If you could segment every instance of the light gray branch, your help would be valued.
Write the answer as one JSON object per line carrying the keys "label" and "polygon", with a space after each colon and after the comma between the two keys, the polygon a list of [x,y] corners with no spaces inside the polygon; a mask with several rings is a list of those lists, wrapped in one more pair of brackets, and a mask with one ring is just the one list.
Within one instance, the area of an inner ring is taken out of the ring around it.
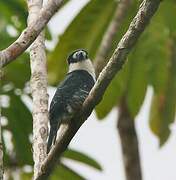
{"label": "light gray branch", "polygon": [[144,0],[140,6],[139,10],[129,26],[129,28],[119,43],[117,47],[107,65],[100,74],[100,75],[95,85],[91,91],[88,97],[85,101],[81,110],[76,117],[69,122],[71,122],[69,125],[70,127],[61,140],[57,141],[55,147],[51,151],[42,166],[42,169],[39,176],[38,176],[37,180],[41,180],[46,179],[51,173],[58,161],[62,154],[65,150],[72,139],[80,127],[82,123],[86,120],[96,105],[100,102],[103,95],[110,82],[121,69],[125,62],[127,57],[131,50],[137,42],[137,41],[144,30],[149,23],[151,18],[157,10],[161,1],[162,0]]}
{"label": "light gray branch", "polygon": [[27,49],[36,38],[39,34],[44,28],[48,22],[58,9],[61,7],[63,0],[49,0],[48,2],[42,9],[39,13],[37,19],[34,20],[21,34],[17,40],[8,47],[0,52],[0,68],[4,67],[6,65],[12,61],[14,60]]}
{"label": "light gray branch", "polygon": [[[39,171],[40,173],[41,166],[47,155],[46,152],[47,148],[47,144],[46,142],[48,134],[48,104],[47,83],[46,57],[45,48],[45,43],[44,32],[41,32],[37,38],[31,46],[30,50],[30,54],[31,76],[31,84],[30,82],[33,101],[33,148],[34,170],[34,180],[35,180],[38,175]],[[43,0],[27,0],[29,14],[28,19],[28,25],[30,26],[37,17],[41,9],[43,4]]]}

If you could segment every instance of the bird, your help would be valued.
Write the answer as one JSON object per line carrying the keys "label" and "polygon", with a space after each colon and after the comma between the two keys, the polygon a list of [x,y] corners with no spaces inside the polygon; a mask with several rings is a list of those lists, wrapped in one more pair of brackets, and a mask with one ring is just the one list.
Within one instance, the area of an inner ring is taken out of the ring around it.
{"label": "bird", "polygon": [[89,94],[90,91],[94,85],[96,80],[96,77],[94,67],[91,61],[88,56],[88,52],[83,49],[79,49],[74,51],[68,56],[67,60],[69,67],[69,69],[64,79],[59,84],[51,102],[49,110],[49,118],[50,128],[48,140],[47,145],[47,154],[48,154],[51,148],[55,143],[57,135],[58,130],[61,128],[61,125],[67,124],[67,120],[72,118],[81,108],[86,98]]}

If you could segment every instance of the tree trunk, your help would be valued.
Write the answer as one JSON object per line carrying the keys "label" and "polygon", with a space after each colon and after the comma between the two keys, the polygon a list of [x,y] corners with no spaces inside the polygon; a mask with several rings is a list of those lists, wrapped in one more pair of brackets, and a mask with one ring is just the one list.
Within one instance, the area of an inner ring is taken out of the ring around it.
{"label": "tree trunk", "polygon": [[130,114],[124,98],[121,101],[119,108],[119,114],[118,119],[117,126],[119,133],[121,141],[122,147],[122,151],[124,164],[125,168],[126,180],[142,180],[142,175],[140,162],[140,158],[138,146],[138,140],[135,128],[134,121]]}
{"label": "tree trunk", "polygon": [[[34,178],[35,180],[39,173],[43,162],[47,156],[46,152],[47,146],[47,142],[46,142],[48,134],[48,104],[47,83],[47,76],[45,46],[45,41],[44,32],[41,32],[30,48],[30,54],[31,76],[31,92],[33,100],[33,114],[32,112],[33,118],[33,149],[34,171]],[[28,20],[28,25],[32,24],[33,22],[37,17],[39,13],[42,8],[43,2],[43,0],[28,0],[28,9],[29,13]]]}

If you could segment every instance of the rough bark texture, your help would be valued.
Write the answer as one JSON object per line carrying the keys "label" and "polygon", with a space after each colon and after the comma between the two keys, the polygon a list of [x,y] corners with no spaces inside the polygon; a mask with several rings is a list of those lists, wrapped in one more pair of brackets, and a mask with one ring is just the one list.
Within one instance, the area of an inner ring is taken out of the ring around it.
{"label": "rough bark texture", "polygon": [[57,163],[64,150],[66,149],[71,140],[82,124],[87,118],[90,114],[96,105],[100,102],[103,95],[107,87],[115,76],[121,69],[126,60],[127,56],[137,41],[152,17],[157,10],[161,1],[162,0],[144,0],[141,5],[137,14],[132,21],[128,30],[119,43],[116,49],[107,65],[100,74],[100,75],[95,85],[91,91],[88,97],[85,101],[80,111],[74,119],[70,120],[70,127],[65,133],[59,141],[57,141],[55,146],[52,150],[49,155],[46,159],[42,166],[42,170],[39,175],[37,179],[46,179],[52,171],[52,170]]}
{"label": "rough bark texture", "polygon": [[37,180],[40,180],[49,179],[50,174],[51,174],[58,163],[59,161],[59,159],[64,151],[65,151],[69,143],[72,139],[73,137],[76,133],[81,125],[80,123],[78,126],[78,123],[74,121],[74,123],[72,120],[72,123],[68,123],[68,125],[66,131],[61,133],[62,135],[62,137],[59,137],[57,140],[54,148],[52,148],[48,156],[45,160],[42,166],[41,172],[37,178]]}
{"label": "rough bark texture", "polygon": [[45,26],[57,10],[61,7],[63,0],[49,0],[47,4],[42,9],[38,14],[37,18],[35,18],[31,24],[23,31],[17,40],[8,47],[0,52],[0,68],[3,67],[9,63],[14,60],[28,48],[37,37],[42,30],[43,30]]}
{"label": "rough bark texture", "polygon": [[133,0],[121,0],[117,5],[117,7],[115,11],[114,17],[113,17],[111,22],[103,38],[99,48],[95,59],[94,64],[96,71],[96,73],[97,77],[106,64],[108,59],[107,58],[108,54],[112,47],[112,44],[113,40],[117,37],[115,37],[126,15],[131,4],[131,1]]}
{"label": "rough bark texture", "polygon": [[117,125],[121,141],[122,147],[122,151],[124,164],[125,168],[126,180],[142,180],[142,175],[140,161],[138,146],[138,141],[134,123],[134,119],[131,116],[129,112],[128,108],[126,104],[125,98],[123,98],[119,107],[119,112],[118,123]]}
{"label": "rough bark texture", "polygon": [[[47,83],[46,58],[45,49],[45,43],[44,32],[43,32],[39,34],[39,35],[32,45],[30,49],[30,53],[31,75],[31,89],[33,101],[33,148],[34,170],[34,179],[36,179],[41,168],[41,166],[47,155],[46,154],[47,145],[46,143],[48,132],[48,104]],[[43,0],[28,0],[28,6],[29,12],[28,21],[29,27],[37,17],[40,10],[42,8]]]}

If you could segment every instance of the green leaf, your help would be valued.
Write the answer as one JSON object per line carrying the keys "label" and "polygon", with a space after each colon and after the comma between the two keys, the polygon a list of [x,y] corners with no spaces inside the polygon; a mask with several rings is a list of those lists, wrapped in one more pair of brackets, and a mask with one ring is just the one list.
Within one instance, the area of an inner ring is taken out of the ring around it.
{"label": "green leaf", "polygon": [[20,88],[20,89],[24,88],[25,83],[30,80],[30,65],[29,58],[28,54],[25,53],[17,58],[18,59],[14,61],[4,68],[4,76],[2,78],[3,81],[1,82],[4,84],[12,82],[16,88]]}
{"label": "green leaf", "polygon": [[174,23],[174,19],[176,16],[175,14],[176,10],[176,1],[174,0],[166,0],[168,1],[163,1],[161,4],[160,8],[158,12],[159,13],[158,16],[160,15],[160,17],[161,15],[164,21],[165,27],[169,28],[170,33],[169,31],[169,33],[172,35],[175,34],[176,24]]}
{"label": "green leaf", "polygon": [[70,169],[70,168],[63,164],[59,164],[59,167],[56,169],[55,170],[51,176],[51,178],[49,179],[54,180],[82,180],[86,179],[74,171]]}
{"label": "green leaf", "polygon": [[175,54],[176,48],[171,48],[169,49],[173,50],[173,55],[169,58],[171,58],[169,68],[169,75],[167,81],[167,83],[164,90],[159,92],[160,93],[155,93],[152,103],[150,117],[150,125],[151,129],[154,133],[154,134],[158,136],[160,141],[160,145],[163,145],[166,141],[168,138],[170,134],[170,127],[169,129],[170,124],[174,122],[175,117],[176,105],[176,70],[175,72],[176,66],[176,52]]}
{"label": "green leaf", "polygon": [[148,38],[147,34],[145,35],[143,35],[135,48],[132,52],[129,57],[129,67],[127,83],[126,87],[126,91],[125,95],[126,97],[127,103],[130,113],[134,118],[138,113],[144,100],[147,88],[147,78],[148,68],[147,57],[148,51],[145,49],[148,49],[145,39]]}
{"label": "green leaf", "polygon": [[52,36],[48,27],[46,27],[45,30],[45,36],[46,40],[50,40],[48,41],[52,40]]}
{"label": "green leaf", "polygon": [[26,25],[27,14],[26,7],[27,9],[26,4],[24,1],[18,0],[6,0],[4,1],[0,1],[0,14],[4,16],[3,17],[7,19],[9,23],[13,24],[14,26],[20,30],[24,29],[24,28]]}
{"label": "green leaf", "polygon": [[[142,104],[145,96],[148,82],[154,87],[155,92],[158,92],[165,88],[168,74],[168,50],[167,43],[169,35],[167,31],[169,29],[165,26],[162,15],[160,12],[152,21],[150,26],[146,29],[139,41],[137,45],[131,54],[129,58],[130,66],[130,71],[128,80],[127,91],[127,102],[130,111],[134,118],[139,111]],[[158,28],[160,30],[158,33]]]}
{"label": "green leaf", "polygon": [[0,45],[0,49],[3,49],[10,45],[14,40],[14,38],[10,37],[8,33],[7,34],[6,26],[6,22],[4,21],[1,27],[0,32],[0,38],[1,42]]}
{"label": "green leaf", "polygon": [[63,155],[63,157],[77,161],[78,161],[85,164],[90,166],[98,170],[102,170],[102,167],[92,158],[86,155],[81,152],[76,151],[71,149],[68,149]]}
{"label": "green leaf", "polygon": [[[3,85],[9,83],[13,83],[16,88],[20,88],[20,89],[24,87],[24,85],[28,80],[29,82],[30,74],[29,58],[28,56],[25,52],[24,54],[18,57],[15,61],[11,63],[7,66],[3,68],[3,75],[1,78],[1,84],[0,88],[2,88]],[[3,49],[10,45],[15,39],[15,38],[10,37],[8,33],[7,32],[6,28],[3,26],[1,30],[0,28],[0,37],[1,41],[0,45],[0,49]]]}
{"label": "green leaf", "polygon": [[20,179],[23,180],[31,180],[33,176],[33,173],[29,173],[21,172],[20,175]]}
{"label": "green leaf", "polygon": [[114,79],[112,81],[110,85],[107,89],[105,93],[101,102],[96,106],[95,111],[96,109],[96,114],[98,118],[98,119],[102,119],[106,117],[106,116],[112,109],[112,108],[118,104],[121,98],[125,91],[126,87],[127,78],[129,67],[129,63],[127,63]]}
{"label": "green leaf", "polygon": [[[28,17],[27,9],[27,5],[25,1],[23,0],[5,0],[0,2],[0,16],[2,21],[2,19],[6,20],[6,25],[8,25],[10,24],[16,29],[20,32],[27,26],[27,15]],[[48,28],[46,28],[46,38],[47,40],[51,40],[51,36],[50,32]],[[69,1],[67,0],[65,3],[66,3]]]}
{"label": "green leaf", "polygon": [[6,24],[7,22],[6,21],[2,16],[1,14],[0,16],[1,20],[0,25],[0,33],[6,29]]}
{"label": "green leaf", "polygon": [[54,51],[50,54],[49,58],[49,62],[48,66],[49,70],[49,82],[54,85],[58,83],[63,77],[66,72],[66,60],[69,53],[74,50],[79,48],[83,48],[87,50],[88,50],[89,53],[91,58],[93,57],[97,49],[103,34],[106,29],[108,23],[114,11],[116,4],[116,2],[112,0],[106,1],[108,0],[92,0],[83,8],[74,20],[66,30],[64,34],[59,38],[59,42],[56,47]]}
{"label": "green leaf", "polygon": [[[157,92],[159,92],[165,88],[168,75],[168,59],[169,49],[167,45],[168,40],[169,36],[169,31],[168,27],[165,26],[163,21],[162,14],[156,14],[158,15],[154,18],[152,23],[148,30],[148,47],[144,49],[146,50],[144,51],[148,51],[147,58],[146,56],[146,61],[148,61],[149,67],[148,76],[149,84],[150,84],[154,87],[154,91]],[[159,32],[158,30],[159,28]]]}
{"label": "green leaf", "polygon": [[10,106],[7,108],[2,108],[2,115],[8,118],[8,126],[13,136],[13,140],[15,148],[17,161],[19,164],[20,165],[28,164],[32,164],[32,158],[31,145],[29,139],[29,135],[32,131],[32,116],[28,109],[27,108],[21,100],[20,96],[15,95],[11,90],[8,94],[10,98]]}
{"label": "green leaf", "polygon": [[[141,68],[140,66],[135,66],[134,64],[136,64],[139,62],[135,61],[137,62],[133,64],[133,68],[132,71],[131,75],[131,79],[129,81],[127,86],[128,88],[127,94],[126,96],[127,100],[127,104],[131,115],[134,117],[137,115],[140,109],[142,104],[145,97],[146,92],[147,88],[147,76],[145,72],[145,66],[144,68],[142,64]],[[141,62],[138,64],[139,65]]]}
{"label": "green leaf", "polygon": [[[7,151],[7,149],[4,142],[4,138],[2,134],[2,138],[3,150],[3,163],[4,167],[8,167],[10,164],[10,159],[9,155]],[[2,132],[3,134],[3,129],[4,129],[2,126]]]}
{"label": "green leaf", "polygon": [[[127,82],[129,74],[129,62],[128,62],[113,80],[108,88],[105,93],[101,102],[96,107],[96,112],[97,116],[99,119],[103,119],[112,109],[115,106],[117,106],[121,98],[124,94],[126,91]],[[109,58],[116,47],[117,45],[117,43],[125,32],[137,10],[137,1],[133,1],[133,2],[130,8],[129,9],[128,13],[122,24],[117,33],[116,37],[113,42],[112,45],[113,46],[111,52],[110,50],[108,57],[106,58]]]}

